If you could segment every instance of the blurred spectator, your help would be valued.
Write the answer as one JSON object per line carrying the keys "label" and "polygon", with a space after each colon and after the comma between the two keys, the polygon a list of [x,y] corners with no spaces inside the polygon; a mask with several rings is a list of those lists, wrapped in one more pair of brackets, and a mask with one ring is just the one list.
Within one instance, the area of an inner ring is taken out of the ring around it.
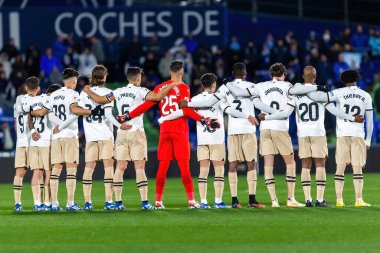
{"label": "blurred spectator", "polygon": [[341,84],[340,79],[340,74],[345,70],[349,69],[349,65],[345,62],[342,54],[341,53],[338,57],[338,59],[334,64],[333,68],[334,76],[335,85],[338,87]]}
{"label": "blurred spectator", "polygon": [[355,51],[360,52],[364,52],[367,50],[369,37],[368,36],[364,31],[363,26],[361,25],[357,25],[356,30],[356,32],[352,35],[350,43],[355,50]]}
{"label": "blurred spectator", "polygon": [[54,55],[53,56],[52,50],[51,48],[47,48],[44,55],[42,56],[40,64],[40,69],[44,72],[46,76],[49,76],[55,66],[56,67],[61,71],[62,71],[60,60]]}
{"label": "blurred spectator", "polygon": [[371,52],[371,56],[374,58],[379,59],[380,57],[380,28],[375,29],[377,30],[371,30],[369,41],[369,44]]}
{"label": "blurred spectator", "polygon": [[184,46],[183,46],[175,53],[174,58],[174,60],[179,60],[184,62],[184,68],[185,72],[184,77],[184,82],[190,85],[191,85],[191,80],[193,63],[192,56],[186,51],[186,47]]}
{"label": "blurred spectator", "polygon": [[[39,76],[40,86],[42,90],[43,91],[44,91],[48,88],[51,83],[49,79],[49,76],[45,75],[45,74],[42,70]],[[62,81],[60,80],[58,83],[59,83]]]}
{"label": "blurred spectator", "polygon": [[345,27],[343,31],[340,36],[339,41],[342,45],[347,44],[349,44],[351,41],[351,29],[349,27]]}
{"label": "blurred spectator", "polygon": [[7,79],[4,71],[2,70],[0,70],[0,93],[4,93],[8,83],[8,79]]}
{"label": "blurred spectator", "polygon": [[49,76],[49,81],[51,84],[58,83],[60,82],[62,78],[61,73],[57,67],[54,67],[53,70]]}
{"label": "blurred spectator", "polygon": [[15,42],[13,38],[10,38],[7,44],[5,44],[1,51],[2,52],[6,52],[8,56],[10,61],[15,57],[20,54],[19,49],[15,46]]}
{"label": "blurred spectator", "polygon": [[143,65],[143,69],[146,75],[147,74],[149,76],[157,75],[158,73],[158,61],[155,56],[152,52],[148,52],[144,63]]}
{"label": "blurred spectator", "polygon": [[91,50],[96,58],[96,59],[99,64],[103,64],[105,61],[105,55],[102,41],[97,38],[95,37],[97,36],[93,36],[91,39],[91,44],[92,42],[91,49]]}
{"label": "blurred spectator", "polygon": [[91,76],[92,70],[97,64],[97,61],[94,55],[90,50],[89,48],[85,48],[82,54],[79,55],[78,60],[79,64],[78,66],[78,70],[80,74],[88,77]]}
{"label": "blurred spectator", "polygon": [[313,48],[318,48],[319,43],[318,42],[317,35],[315,31],[310,31],[309,33],[309,37],[306,39],[305,44],[305,48],[308,52],[309,51]]}
{"label": "blurred spectator", "polygon": [[168,51],[167,51],[164,56],[160,59],[158,67],[159,73],[162,79],[164,80],[168,80],[170,77],[169,72],[170,68],[170,64],[172,61],[172,56],[170,52]]}
{"label": "blurred spectator", "polygon": [[274,48],[275,44],[274,39],[272,35],[273,34],[268,34],[266,38],[266,39],[263,44],[267,46],[270,49],[268,50],[272,50]]}
{"label": "blurred spectator", "polygon": [[40,71],[39,65],[40,67],[40,53],[35,44],[31,43],[27,48],[26,50],[25,57],[25,70],[29,76],[38,76],[38,75]]}
{"label": "blurred spectator", "polygon": [[108,79],[109,83],[114,81],[117,74],[116,73],[116,69],[119,67],[115,65],[117,65],[119,61],[120,49],[120,45],[121,44],[117,43],[116,39],[109,37],[106,42],[105,47],[105,53],[106,59],[105,66],[107,67],[109,75],[107,79]]}
{"label": "blurred spectator", "polygon": [[194,54],[200,45],[199,41],[195,39],[194,38],[192,34],[191,34],[187,36],[184,42],[184,44],[187,50],[190,54]]}
{"label": "blurred spectator", "polygon": [[66,53],[67,47],[65,44],[65,39],[62,35],[58,35],[55,41],[54,42],[52,49],[53,51],[53,55],[55,55],[58,59],[62,59],[63,55]]}
{"label": "blurred spectator", "polygon": [[330,30],[329,29],[325,29],[323,34],[322,36],[322,40],[319,47],[321,53],[327,54],[330,49],[332,43],[331,34]]}
{"label": "blurred spectator", "polygon": [[66,53],[63,55],[62,64],[64,68],[72,68],[77,69],[78,67],[78,56],[73,50],[73,48],[69,47],[68,47]]}
{"label": "blurred spectator", "polygon": [[136,36],[134,36],[132,40],[127,46],[127,48],[128,60],[131,66],[135,66],[139,65],[139,60],[143,53],[143,47],[138,37]]}
{"label": "blurred spectator", "polygon": [[7,77],[8,79],[12,71],[12,66],[9,60],[8,53],[4,52],[3,51],[0,55],[0,63],[2,66],[2,70],[4,71],[6,79]]}
{"label": "blurred spectator", "polygon": [[153,35],[150,39],[150,41],[147,46],[146,51],[151,52],[158,58],[162,55],[163,50],[164,50],[161,44],[158,39],[157,35]]}
{"label": "blurred spectator", "polygon": [[14,143],[10,130],[9,124],[6,122],[5,122],[1,124],[0,137],[1,146],[2,150],[9,151],[13,149],[14,147]]}
{"label": "blurred spectator", "polygon": [[283,40],[281,39],[277,41],[276,47],[273,48],[272,53],[272,62],[279,62],[283,63],[287,61],[288,57],[288,49],[285,45]]}
{"label": "blurred spectator", "polygon": [[268,69],[271,63],[271,53],[270,49],[267,44],[263,44],[262,50],[261,53],[261,58],[260,62],[262,70],[263,69]]}
{"label": "blurred spectator", "polygon": [[317,84],[322,85],[328,84],[332,84],[333,69],[331,64],[328,60],[327,56],[324,54],[322,54],[316,68],[317,72]]}

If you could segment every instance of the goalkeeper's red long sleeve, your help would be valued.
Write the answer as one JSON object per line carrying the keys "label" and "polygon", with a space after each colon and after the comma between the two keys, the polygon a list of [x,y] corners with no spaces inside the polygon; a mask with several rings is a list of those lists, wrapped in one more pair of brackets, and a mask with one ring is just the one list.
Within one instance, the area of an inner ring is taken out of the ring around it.
{"label": "goalkeeper's red long sleeve", "polygon": [[202,116],[195,111],[194,109],[188,108],[184,108],[182,109],[184,113],[184,115],[185,115],[196,121],[200,121],[199,122],[202,120]]}
{"label": "goalkeeper's red long sleeve", "polygon": [[148,110],[154,105],[157,103],[150,101],[146,101],[132,111],[129,115],[131,119],[136,117],[142,114]]}

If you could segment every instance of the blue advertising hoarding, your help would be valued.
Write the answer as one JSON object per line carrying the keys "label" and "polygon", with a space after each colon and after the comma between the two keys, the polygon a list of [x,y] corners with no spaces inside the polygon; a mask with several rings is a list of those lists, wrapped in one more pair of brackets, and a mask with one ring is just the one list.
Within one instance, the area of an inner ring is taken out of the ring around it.
{"label": "blue advertising hoarding", "polygon": [[81,37],[85,35],[88,37],[95,35],[102,37],[123,37],[127,42],[134,36],[139,36],[142,40],[146,40],[150,37],[155,34],[159,37],[162,43],[167,47],[172,46],[175,40],[188,34],[192,34],[209,45],[218,44],[227,42],[228,36],[227,9],[222,6],[198,7],[165,7],[149,6],[145,7],[137,6],[138,7],[88,9],[82,8],[29,8],[21,10],[19,9],[1,9],[0,16],[0,47],[11,37],[15,39],[17,45],[24,49],[31,42],[35,43],[44,48],[51,46],[57,35],[66,35],[71,32],[77,37]]}

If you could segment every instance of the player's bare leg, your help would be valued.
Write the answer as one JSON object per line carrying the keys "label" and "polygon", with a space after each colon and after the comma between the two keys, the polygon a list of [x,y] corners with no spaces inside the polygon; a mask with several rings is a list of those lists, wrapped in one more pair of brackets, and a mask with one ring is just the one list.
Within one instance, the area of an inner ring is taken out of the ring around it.
{"label": "player's bare leg", "polygon": [[123,178],[125,169],[126,170],[128,163],[126,160],[117,160],[116,168],[113,179],[113,187],[115,198],[115,209],[120,210],[124,210],[125,208],[122,201],[123,180]]}
{"label": "player's bare leg", "polygon": [[76,184],[77,164],[78,163],[66,163],[66,179],[67,199],[67,203],[66,210],[84,210],[76,204],[74,200],[75,196]]}
{"label": "player's bare leg", "polygon": [[13,186],[14,192],[15,209],[16,211],[20,211],[22,210],[21,201],[22,187],[23,183],[23,179],[24,177],[26,172],[26,168],[24,167],[20,168],[16,168],[15,170],[16,170],[14,178]]}
{"label": "player's bare leg", "polygon": [[247,166],[247,179],[249,195],[249,202],[248,207],[257,208],[263,208],[266,206],[257,202],[256,198],[257,178],[256,162],[254,161],[249,161],[251,162],[246,162]]}
{"label": "player's bare leg", "polygon": [[228,175],[230,188],[232,200],[232,208],[241,208],[241,206],[238,200],[237,193],[237,187],[238,183],[237,170],[239,162],[237,161],[232,161],[234,162],[229,162],[229,170]]}
{"label": "player's bare leg", "polygon": [[324,201],[324,194],[326,183],[326,170],[325,168],[326,158],[314,158],[314,162],[316,169],[316,177],[317,189],[317,193],[316,206],[319,207],[325,207],[332,206]]}
{"label": "player's bare leg", "polygon": [[83,195],[84,193],[85,207],[84,205],[85,210],[92,210],[92,202],[91,198],[92,184],[92,178],[95,166],[96,166],[96,162],[94,161],[90,161],[92,162],[86,162],[85,164],[85,168],[84,173],[82,179]]}
{"label": "player's bare leg", "polygon": [[334,180],[335,180],[335,184],[336,196],[337,200],[336,205],[340,207],[345,206],[344,201],[343,203],[343,198],[342,194],[344,186],[344,174],[346,166],[346,164],[337,164],[337,167]]}
{"label": "player's bare leg", "polygon": [[54,210],[59,211],[60,209],[58,199],[59,180],[59,179],[63,166],[62,164],[54,164],[52,168],[52,171],[50,179],[50,187],[52,203],[52,210]]}
{"label": "player's bare leg", "polygon": [[146,160],[139,160],[138,161],[134,161],[134,165],[136,174],[136,184],[139,190],[142,203],[142,209],[146,210],[151,209],[153,209],[153,206],[149,203],[148,198],[148,184],[147,177],[145,171]]}
{"label": "player's bare leg", "polygon": [[206,209],[210,208],[207,201],[207,179],[209,174],[210,160],[202,160],[198,163],[200,163],[200,169],[198,181],[198,185],[201,202],[201,208]]}
{"label": "player's bare leg", "polygon": [[301,183],[303,188],[305,199],[306,207],[313,207],[313,205],[311,193],[311,174],[310,172],[312,164],[312,158],[310,157],[306,158],[301,159],[302,166],[301,175]]}
{"label": "player's bare leg", "polygon": [[44,205],[44,190],[45,186],[44,181],[44,171],[45,170],[41,169],[39,175],[39,179],[40,193],[39,200],[43,209],[45,208]]}
{"label": "player's bare leg", "polygon": [[272,207],[279,207],[278,199],[277,199],[275,187],[275,181],[273,171],[274,159],[274,155],[264,155],[264,176],[268,191],[270,195],[272,203]]}
{"label": "player's bare leg", "polygon": [[371,205],[365,202],[364,201],[362,196],[363,186],[363,176],[362,167],[360,166],[354,166],[353,164],[353,180],[355,191],[356,198],[355,205],[356,207],[371,206]]}
{"label": "player's bare leg", "polygon": [[31,186],[33,195],[34,205],[34,210],[36,211],[40,211],[41,202],[40,201],[41,194],[40,193],[40,178],[41,170],[39,169],[34,169],[31,181]]}
{"label": "player's bare leg", "polygon": [[166,181],[166,177],[167,171],[170,165],[171,160],[160,160],[159,163],[159,168],[156,177],[156,200],[155,207],[156,209],[160,209],[164,208],[162,201],[164,189]]}
{"label": "player's bare leg", "polygon": [[213,163],[215,173],[214,182],[215,197],[214,206],[216,208],[228,208],[231,206],[227,206],[222,200],[224,188],[224,178],[225,168],[224,166],[225,162],[223,161],[212,161]]}
{"label": "player's bare leg", "polygon": [[50,210],[51,208],[51,201],[50,184],[51,170],[45,170],[45,178],[44,195],[44,202],[46,210]]}
{"label": "player's bare leg", "polygon": [[105,159],[103,160],[104,168],[104,177],[105,197],[105,209],[110,210],[116,209],[115,208],[115,204],[114,206],[112,196],[113,191],[113,187],[114,167],[114,160],[112,159]]}

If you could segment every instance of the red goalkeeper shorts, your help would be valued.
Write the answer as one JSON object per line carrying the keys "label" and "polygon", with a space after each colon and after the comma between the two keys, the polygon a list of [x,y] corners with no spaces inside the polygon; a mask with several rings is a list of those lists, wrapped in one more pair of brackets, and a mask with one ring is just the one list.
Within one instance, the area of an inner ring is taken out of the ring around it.
{"label": "red goalkeeper shorts", "polygon": [[161,133],[160,135],[158,147],[158,160],[189,160],[190,158],[190,147],[188,134],[170,133]]}

